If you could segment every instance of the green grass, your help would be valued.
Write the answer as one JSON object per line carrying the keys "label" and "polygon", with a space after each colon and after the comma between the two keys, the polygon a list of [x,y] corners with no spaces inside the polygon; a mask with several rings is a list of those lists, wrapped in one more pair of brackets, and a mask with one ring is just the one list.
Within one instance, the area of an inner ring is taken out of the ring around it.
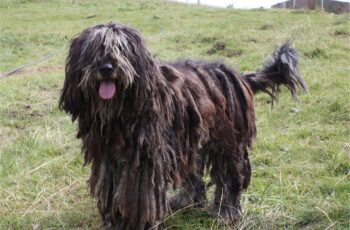
{"label": "green grass", "polygon": [[[220,60],[243,71],[255,70],[260,67],[268,54],[278,45],[291,38],[301,55],[301,71],[310,88],[310,95],[302,94],[298,102],[293,101],[285,89],[278,103],[272,110],[267,95],[257,95],[255,102],[257,117],[258,135],[255,146],[250,155],[253,169],[252,183],[242,198],[244,214],[236,229],[348,229],[350,217],[350,183],[349,179],[350,161],[350,65],[350,25],[349,15],[335,15],[316,12],[265,10],[238,10],[203,7],[157,1],[50,1],[0,0],[0,73],[4,73],[24,64],[32,62],[50,53],[56,53],[49,60],[30,66],[17,74],[7,78],[0,78],[0,229],[99,229],[101,221],[94,200],[88,196],[86,181],[89,175],[89,167],[83,168],[79,142],[75,138],[76,125],[71,123],[69,117],[58,110],[57,103],[64,76],[64,61],[70,39],[86,27],[110,21],[122,22],[137,28],[142,32],[153,54],[163,60],[174,60],[185,57],[209,60]],[[231,229],[219,224],[202,210],[189,210],[173,214],[166,222],[171,229]],[[225,50],[215,49],[218,43],[225,43]]]}

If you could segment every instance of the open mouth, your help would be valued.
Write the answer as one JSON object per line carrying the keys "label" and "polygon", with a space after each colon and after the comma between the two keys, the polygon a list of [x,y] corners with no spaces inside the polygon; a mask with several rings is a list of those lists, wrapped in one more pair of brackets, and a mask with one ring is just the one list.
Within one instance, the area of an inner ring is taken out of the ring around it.
{"label": "open mouth", "polygon": [[106,100],[110,99],[115,95],[116,89],[116,85],[114,80],[104,80],[100,82],[99,89],[99,95],[102,99]]}

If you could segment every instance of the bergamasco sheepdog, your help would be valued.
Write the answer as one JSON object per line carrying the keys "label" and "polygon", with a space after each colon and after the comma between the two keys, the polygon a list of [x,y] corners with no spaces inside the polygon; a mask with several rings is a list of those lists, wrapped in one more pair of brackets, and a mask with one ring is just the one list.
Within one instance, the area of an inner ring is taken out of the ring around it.
{"label": "bergamasco sheepdog", "polygon": [[[172,63],[161,62],[151,55],[137,30],[118,23],[107,23],[86,29],[73,39],[66,62],[64,83],[59,102],[60,109],[68,113],[78,124],[77,138],[81,139],[85,165],[91,165],[91,173],[88,183],[91,195],[97,199],[97,203],[105,229],[138,230],[162,228],[165,217],[172,211],[193,205],[206,206],[206,186],[203,180],[204,171],[208,173],[215,190],[209,210],[224,222],[230,224],[234,223],[241,215],[240,198],[241,192],[247,188],[250,182],[251,170],[248,154],[256,133],[255,116],[253,104],[253,95],[260,91],[267,93],[275,100],[278,95],[280,85],[286,86],[295,97],[299,88],[306,90],[306,84],[299,74],[297,53],[288,42],[276,50],[260,71],[248,74],[241,74],[222,63],[187,60],[183,60]],[[180,188],[178,194],[170,198],[166,197],[168,188]]]}

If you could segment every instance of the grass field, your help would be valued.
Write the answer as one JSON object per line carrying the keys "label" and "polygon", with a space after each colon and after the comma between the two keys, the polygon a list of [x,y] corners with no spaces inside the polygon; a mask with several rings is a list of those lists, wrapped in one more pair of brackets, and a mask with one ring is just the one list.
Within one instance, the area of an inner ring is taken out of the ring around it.
{"label": "grass field", "polygon": [[[298,102],[292,100],[285,89],[278,103],[272,110],[267,95],[257,95],[255,102],[257,117],[258,134],[255,146],[250,155],[253,169],[252,183],[242,198],[244,214],[236,229],[349,229],[350,211],[350,68],[350,15],[335,15],[316,12],[264,10],[238,10],[213,8],[158,1],[80,1],[0,0],[0,72],[5,73],[23,64],[35,62],[48,54],[52,56],[39,64],[33,64],[12,76],[0,79],[0,229],[99,229],[101,221],[94,201],[88,194],[86,183],[89,173],[89,167],[83,167],[79,141],[75,139],[75,124],[71,124],[69,117],[57,109],[57,103],[64,76],[64,64],[69,40],[86,27],[111,21],[121,22],[137,28],[142,32],[153,54],[163,60],[174,60],[185,57],[208,60],[220,60],[243,71],[255,70],[260,67],[265,59],[276,46],[289,39],[294,40],[294,45],[301,53],[301,71],[309,86],[310,94],[301,94]],[[173,214],[166,222],[170,229],[231,229],[231,227],[218,224],[216,219],[210,218],[205,211],[194,209]],[[224,50],[215,49],[218,42],[227,44]]]}

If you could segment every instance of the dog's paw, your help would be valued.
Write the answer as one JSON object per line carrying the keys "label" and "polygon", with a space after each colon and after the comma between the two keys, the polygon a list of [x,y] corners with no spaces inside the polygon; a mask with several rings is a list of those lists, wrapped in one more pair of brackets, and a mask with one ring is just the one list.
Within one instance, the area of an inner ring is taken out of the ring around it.
{"label": "dog's paw", "polygon": [[103,224],[103,230],[112,230],[113,229],[112,224],[110,221],[104,221]]}
{"label": "dog's paw", "polygon": [[187,192],[183,190],[181,191],[169,200],[169,205],[172,211],[176,211],[182,209],[195,207],[200,208],[205,206],[206,200],[205,195],[193,195],[192,193],[192,196]]}
{"label": "dog's paw", "polygon": [[241,215],[241,213],[240,208],[235,207],[231,206],[221,206],[219,207],[211,207],[208,211],[209,214],[214,217],[217,218],[219,222],[225,225],[233,225],[240,219]]}
{"label": "dog's paw", "polygon": [[190,207],[194,204],[194,202],[190,195],[188,195],[185,191],[181,191],[169,200],[169,205],[172,211],[176,211],[182,209]]}

